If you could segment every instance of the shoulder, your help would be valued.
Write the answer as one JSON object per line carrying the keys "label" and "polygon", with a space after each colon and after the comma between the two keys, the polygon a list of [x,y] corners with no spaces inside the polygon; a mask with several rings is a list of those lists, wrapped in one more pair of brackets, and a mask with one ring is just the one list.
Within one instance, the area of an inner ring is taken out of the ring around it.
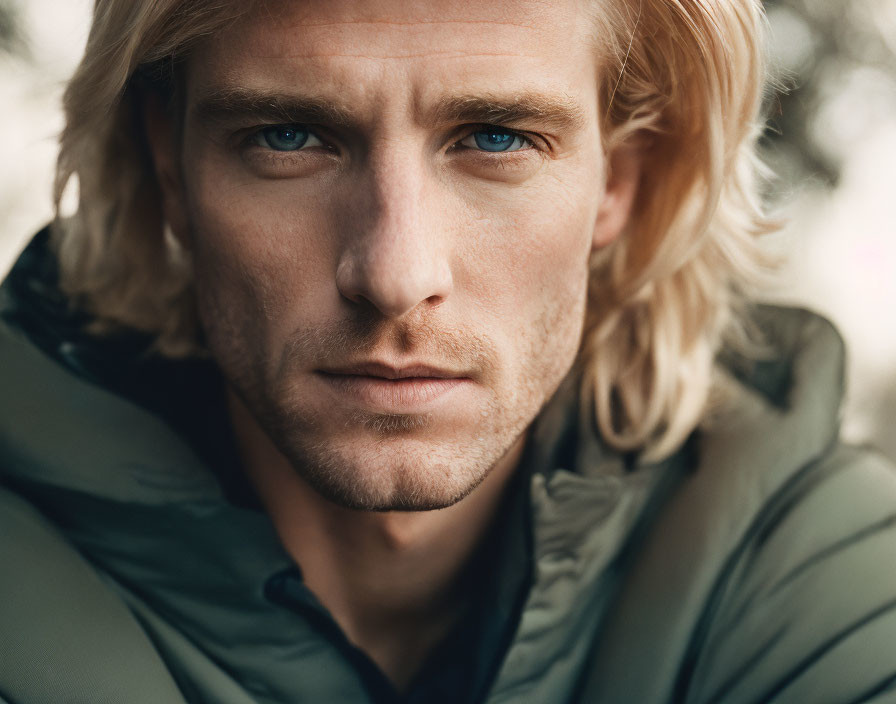
{"label": "shoulder", "polygon": [[17,495],[0,487],[0,654],[0,691],[12,701],[26,703],[42,701],[101,702],[181,702],[178,690],[152,644],[130,612],[93,569],[34,507]]}
{"label": "shoulder", "polygon": [[705,528],[729,533],[711,563],[712,580],[689,638],[675,688],[685,702],[864,702],[896,685],[896,661],[891,652],[896,639],[896,470],[891,462],[871,449],[847,446],[837,441],[843,384],[843,345],[835,329],[825,320],[806,311],[769,308],[758,309],[756,318],[776,352],[770,361],[756,363],[740,377],[735,402],[710,422],[701,482],[716,510]]}
{"label": "shoulder", "polygon": [[730,481],[688,480],[662,513],[625,580],[585,678],[586,701],[678,702],[682,704],[756,704],[773,701],[779,704],[839,704],[896,700],[896,519],[896,467],[873,451],[835,444],[770,490],[763,481],[763,471],[733,477],[723,466],[716,469]]}
{"label": "shoulder", "polygon": [[836,331],[823,319],[805,311],[759,308],[756,318],[774,352],[760,361],[729,360],[729,393],[697,436],[696,465],[657,515],[622,584],[616,607],[602,634],[588,682],[594,701],[758,703],[766,701],[806,703],[865,701],[866,693],[895,684],[896,660],[891,654],[896,632],[896,474],[891,463],[873,451],[845,446],[837,440],[843,381],[843,346]]}
{"label": "shoulder", "polygon": [[896,468],[875,452],[838,445],[792,478],[763,508],[724,567],[694,633],[679,683],[688,693],[687,701],[704,702],[780,701],[785,702],[863,702],[896,687],[896,658],[892,657],[896,634]]}

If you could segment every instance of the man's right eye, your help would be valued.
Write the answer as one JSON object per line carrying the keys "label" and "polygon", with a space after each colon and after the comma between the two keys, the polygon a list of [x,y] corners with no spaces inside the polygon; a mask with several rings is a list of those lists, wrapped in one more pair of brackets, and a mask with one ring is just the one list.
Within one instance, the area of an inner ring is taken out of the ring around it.
{"label": "man's right eye", "polygon": [[281,152],[296,151],[309,146],[323,146],[322,142],[304,126],[290,124],[273,125],[260,129],[252,135],[250,141],[257,146]]}

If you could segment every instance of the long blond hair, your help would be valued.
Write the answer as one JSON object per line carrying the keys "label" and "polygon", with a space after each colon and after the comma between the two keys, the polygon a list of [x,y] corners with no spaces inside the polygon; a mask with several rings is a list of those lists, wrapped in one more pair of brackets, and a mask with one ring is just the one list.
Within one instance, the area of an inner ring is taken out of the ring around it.
{"label": "long blond hair", "polygon": [[[763,17],[759,0],[600,0],[593,9],[601,74],[601,126],[607,152],[636,136],[645,146],[646,161],[635,212],[622,237],[593,257],[585,334],[579,359],[585,381],[583,389],[605,441],[618,449],[641,449],[656,458],[678,446],[702,418],[712,381],[715,357],[728,332],[736,328],[747,284],[764,265],[756,237],[771,228],[757,194],[756,139],[764,79]],[[55,184],[56,220],[53,234],[63,290],[97,317],[97,329],[129,327],[155,334],[160,353],[176,357],[200,352],[190,265],[165,230],[159,191],[143,132],[135,76],[144,71],[173,70],[195,42],[245,12],[222,0],[97,0],[86,52],[64,95],[65,122]],[[73,217],[58,216],[62,192],[76,175],[80,203]]]}

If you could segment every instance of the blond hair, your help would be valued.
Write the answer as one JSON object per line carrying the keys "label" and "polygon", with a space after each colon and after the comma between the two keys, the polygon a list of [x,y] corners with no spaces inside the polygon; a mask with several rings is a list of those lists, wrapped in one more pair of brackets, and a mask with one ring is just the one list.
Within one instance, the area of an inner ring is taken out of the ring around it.
{"label": "blond hair", "polygon": [[[697,425],[706,408],[717,351],[740,318],[747,284],[764,265],[756,236],[770,229],[757,195],[755,146],[764,78],[763,17],[759,0],[610,0],[602,0],[593,7],[601,67],[601,126],[607,152],[635,137],[645,149],[644,171],[634,214],[622,237],[593,257],[586,325],[579,360],[584,376],[584,390],[603,438],[614,448],[643,450],[656,459],[674,450]],[[57,213],[54,234],[62,290],[96,316],[98,330],[124,326],[154,334],[160,353],[175,356],[201,352],[189,264],[164,229],[160,195],[142,129],[135,74],[175,65],[195,42],[236,17],[233,3],[211,0],[97,1],[86,53],[64,95],[65,123],[54,190]],[[80,190],[78,212],[65,220],[58,215],[62,192],[74,175]]]}

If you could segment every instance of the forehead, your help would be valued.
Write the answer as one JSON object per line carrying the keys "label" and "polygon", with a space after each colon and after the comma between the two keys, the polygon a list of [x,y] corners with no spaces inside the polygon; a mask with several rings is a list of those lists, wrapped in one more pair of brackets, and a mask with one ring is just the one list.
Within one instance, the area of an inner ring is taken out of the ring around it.
{"label": "forehead", "polygon": [[276,90],[310,90],[362,104],[394,103],[399,92],[407,103],[418,108],[448,92],[472,94],[480,90],[487,93],[549,91],[588,104],[596,94],[596,63],[592,22],[588,21],[586,0],[514,0],[491,2],[456,0],[279,0],[259,2],[227,29],[204,41],[192,55],[187,67],[191,90],[243,87]]}

